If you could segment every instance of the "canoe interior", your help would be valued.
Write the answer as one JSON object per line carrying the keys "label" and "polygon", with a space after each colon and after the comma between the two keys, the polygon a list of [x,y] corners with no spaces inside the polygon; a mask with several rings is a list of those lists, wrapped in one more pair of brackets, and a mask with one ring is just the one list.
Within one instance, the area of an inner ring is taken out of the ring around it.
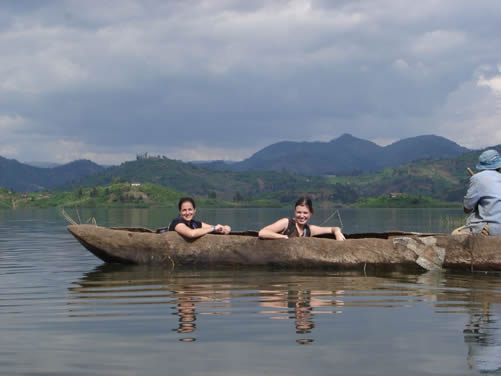
{"label": "canoe interior", "polygon": [[[363,233],[345,234],[346,239],[362,239],[366,238],[385,239],[390,239],[395,237],[406,236],[411,236],[423,237],[430,236],[445,235],[446,234],[428,233],[407,232],[397,231],[391,231],[387,232],[379,232]],[[124,231],[144,233],[161,233],[165,232],[168,228],[161,228],[154,230],[142,227],[111,227],[111,229]],[[231,232],[231,235],[249,236],[258,237],[258,231],[250,230],[244,231],[235,231]],[[335,239],[334,235],[330,234],[317,236],[320,238],[326,238]]]}

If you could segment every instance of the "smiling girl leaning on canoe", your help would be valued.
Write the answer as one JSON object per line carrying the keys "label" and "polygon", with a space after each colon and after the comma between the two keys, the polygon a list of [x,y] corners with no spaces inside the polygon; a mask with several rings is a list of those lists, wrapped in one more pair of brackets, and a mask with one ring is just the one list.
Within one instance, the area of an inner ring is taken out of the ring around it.
{"label": "smiling girl leaning on canoe", "polygon": [[194,200],[188,196],[184,198],[181,198],[178,204],[179,216],[173,219],[169,226],[169,231],[174,231],[187,238],[197,238],[210,233],[230,234],[231,230],[231,226],[218,224],[216,225],[212,225],[194,220],[194,217],[196,213],[196,205]]}
{"label": "smiling girl leaning on canoe", "polygon": [[259,231],[259,237],[263,239],[286,239],[292,237],[306,237],[332,233],[335,236],[336,240],[346,240],[339,227],[325,227],[307,224],[308,221],[313,214],[313,207],[311,199],[306,197],[300,197],[296,202],[295,207],[294,218],[283,218],[265,227]]}

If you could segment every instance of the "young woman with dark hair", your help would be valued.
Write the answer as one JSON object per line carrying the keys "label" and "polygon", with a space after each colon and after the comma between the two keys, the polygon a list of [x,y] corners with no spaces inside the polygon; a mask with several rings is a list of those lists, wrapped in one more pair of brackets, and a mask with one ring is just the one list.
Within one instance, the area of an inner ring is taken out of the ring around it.
{"label": "young woman with dark hair", "polygon": [[211,225],[206,223],[197,221],[193,219],[196,213],[196,205],[194,200],[190,197],[185,197],[180,199],[178,204],[179,216],[172,220],[169,226],[169,231],[175,231],[187,238],[197,238],[210,233],[230,234],[231,230],[231,227],[227,225],[223,225],[219,224],[215,225]]}
{"label": "young woman with dark hair", "polygon": [[259,237],[263,239],[287,239],[291,237],[306,237],[332,233],[335,236],[336,240],[346,240],[339,227],[327,227],[312,225],[308,225],[308,221],[314,213],[313,206],[311,199],[307,197],[300,197],[295,204],[294,218],[283,218],[265,227],[259,231]]}

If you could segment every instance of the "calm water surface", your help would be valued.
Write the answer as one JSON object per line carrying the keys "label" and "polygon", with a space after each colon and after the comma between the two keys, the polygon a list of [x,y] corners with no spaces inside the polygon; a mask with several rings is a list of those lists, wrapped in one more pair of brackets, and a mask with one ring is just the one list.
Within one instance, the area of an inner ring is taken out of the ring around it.
{"label": "calm water surface", "polygon": [[[294,271],[263,269],[218,270],[169,269],[105,265],[82,247],[65,229],[66,223],[56,210],[0,210],[0,375],[289,375],[293,374],[340,375],[473,375],[483,373],[501,373],[501,275],[494,273],[457,274],[449,272],[413,274],[392,273],[380,274],[310,270]],[[457,224],[451,218],[462,219],[461,210],[383,210],[341,209],[345,233],[388,230],[449,231]],[[162,227],[176,214],[173,210],[84,210],[79,213],[82,222],[93,216],[100,225]],[[235,230],[256,229],[291,212],[277,209],[215,210],[200,209],[198,218],[211,223],[230,223]],[[332,210],[318,210],[313,223],[339,224],[338,215],[331,216]]]}

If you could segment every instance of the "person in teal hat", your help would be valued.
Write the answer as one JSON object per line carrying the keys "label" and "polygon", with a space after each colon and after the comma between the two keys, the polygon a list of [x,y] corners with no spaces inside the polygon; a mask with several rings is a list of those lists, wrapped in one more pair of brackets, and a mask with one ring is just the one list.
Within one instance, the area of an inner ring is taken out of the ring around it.
{"label": "person in teal hat", "polygon": [[476,169],[480,171],[470,178],[470,184],[464,199],[464,212],[469,214],[466,225],[454,230],[452,234],[471,233],[480,233],[486,235],[501,236],[501,158],[498,152],[493,149],[489,149],[480,154],[478,163]]}

